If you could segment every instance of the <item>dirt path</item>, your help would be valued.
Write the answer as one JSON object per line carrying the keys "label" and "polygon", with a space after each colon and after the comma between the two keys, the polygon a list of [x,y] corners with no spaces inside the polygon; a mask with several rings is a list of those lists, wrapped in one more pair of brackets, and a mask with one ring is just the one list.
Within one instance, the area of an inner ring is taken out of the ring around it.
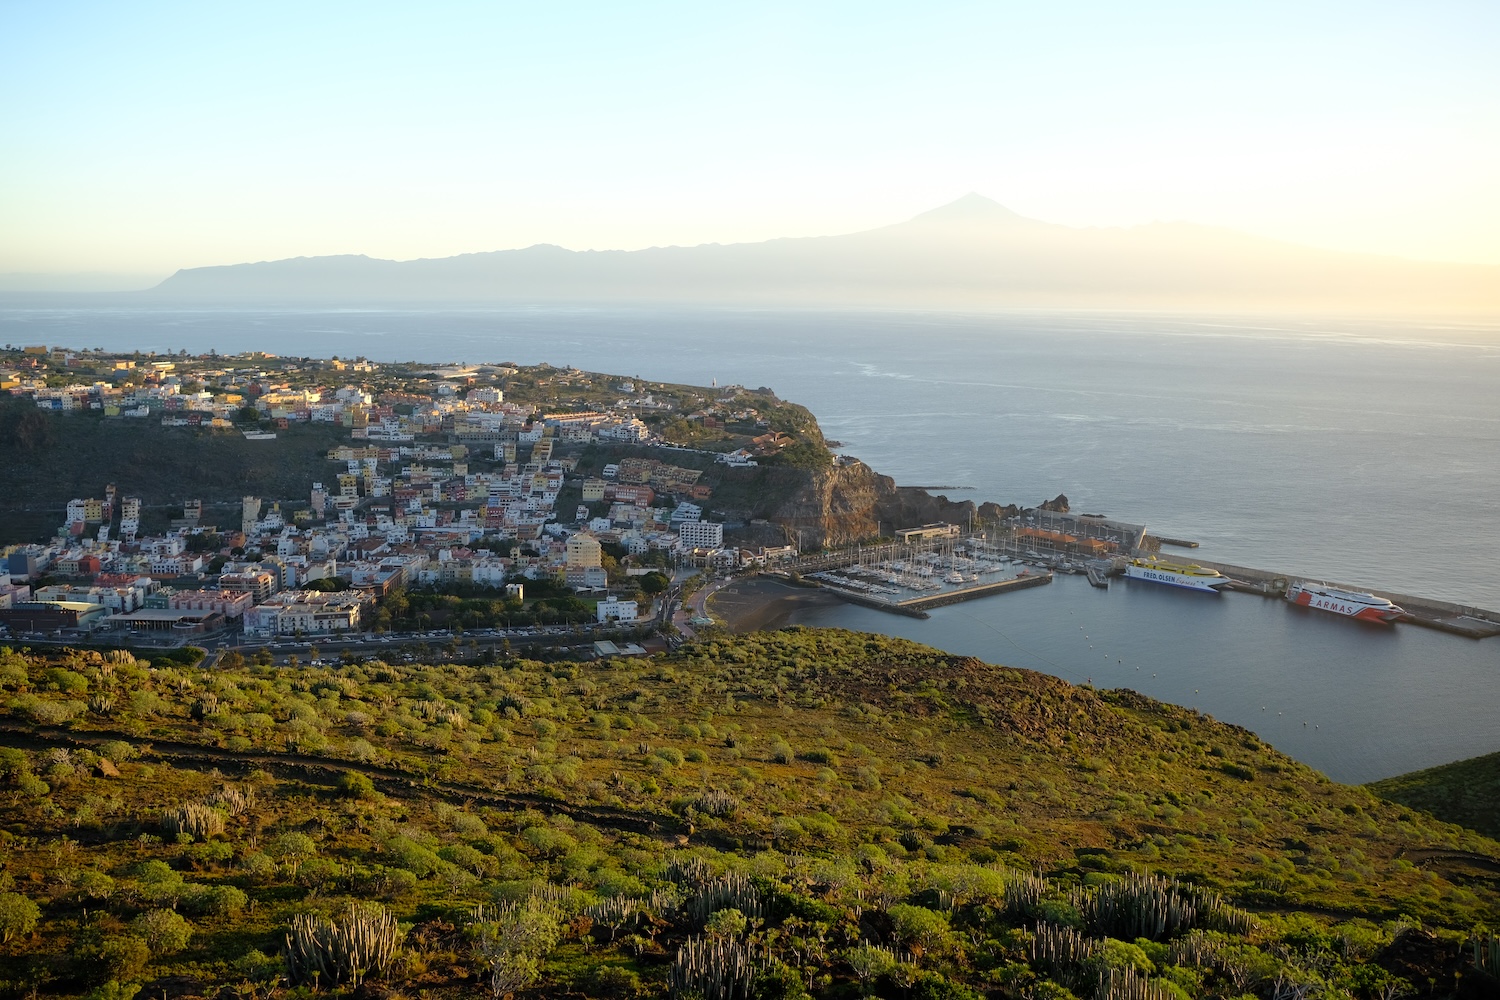
{"label": "dirt path", "polygon": [[24,725],[9,719],[0,719],[0,745],[29,750],[43,750],[58,746],[93,748],[118,739],[136,746],[145,758],[160,760],[184,769],[203,771],[215,769],[239,772],[260,769],[281,777],[316,781],[330,786],[346,771],[367,775],[381,792],[396,797],[410,796],[414,790],[457,803],[479,803],[511,809],[533,809],[547,813],[561,813],[592,825],[675,839],[693,831],[691,826],[670,815],[640,813],[604,807],[582,806],[539,795],[500,792],[482,786],[435,780],[423,775],[370,764],[296,753],[230,750],[168,739],[156,739],[122,731],[96,730],[77,731],[57,727]]}

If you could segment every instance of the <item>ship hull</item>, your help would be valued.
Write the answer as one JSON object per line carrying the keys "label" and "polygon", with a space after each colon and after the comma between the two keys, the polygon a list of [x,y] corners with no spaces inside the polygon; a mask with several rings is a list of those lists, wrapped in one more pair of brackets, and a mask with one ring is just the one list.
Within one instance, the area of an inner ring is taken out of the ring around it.
{"label": "ship hull", "polygon": [[1125,574],[1127,578],[1202,592],[1217,593],[1224,587],[1229,585],[1230,581],[1222,577],[1202,577],[1172,572],[1154,568],[1132,565],[1126,567]]}
{"label": "ship hull", "polygon": [[1390,625],[1404,614],[1404,610],[1398,606],[1369,594],[1328,590],[1304,585],[1296,585],[1287,592],[1287,600],[1293,604],[1357,620]]}

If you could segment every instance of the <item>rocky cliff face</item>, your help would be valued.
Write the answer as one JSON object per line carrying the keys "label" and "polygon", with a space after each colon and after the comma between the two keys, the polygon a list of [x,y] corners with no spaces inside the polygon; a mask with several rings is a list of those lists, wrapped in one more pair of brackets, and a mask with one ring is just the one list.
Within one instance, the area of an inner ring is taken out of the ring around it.
{"label": "rocky cliff face", "polygon": [[[860,462],[809,472],[807,482],[776,509],[770,520],[784,529],[787,538],[805,550],[823,546],[840,546],[890,533],[895,529],[942,521],[967,525],[977,509],[972,501],[952,501],[944,496],[934,496],[921,489],[898,487],[892,478],[881,475]],[[986,502],[976,512],[980,518],[997,519],[1010,510]]]}

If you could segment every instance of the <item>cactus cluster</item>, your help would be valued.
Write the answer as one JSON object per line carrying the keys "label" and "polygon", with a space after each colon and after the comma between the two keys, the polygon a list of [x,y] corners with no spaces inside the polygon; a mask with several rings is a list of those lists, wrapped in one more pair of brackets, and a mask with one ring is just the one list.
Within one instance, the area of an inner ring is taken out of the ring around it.
{"label": "cactus cluster", "polygon": [[609,897],[589,906],[584,912],[594,926],[608,929],[611,944],[621,930],[635,927],[642,918],[644,911],[640,900],[627,897]]}
{"label": "cactus cluster", "polygon": [[688,913],[695,925],[701,928],[713,912],[724,909],[737,909],[751,920],[762,919],[766,916],[764,904],[759,891],[749,877],[736,873],[731,873],[706,883],[688,903]]}
{"label": "cactus cluster", "polygon": [[689,855],[672,857],[667,863],[664,873],[664,879],[676,885],[696,889],[708,883],[713,877],[713,871],[710,865],[701,858]]}
{"label": "cactus cluster", "polygon": [[205,805],[220,810],[233,817],[241,816],[255,807],[255,793],[252,789],[229,785],[223,785],[202,799]]}
{"label": "cactus cluster", "polygon": [[1481,934],[1477,933],[1472,940],[1473,962],[1476,969],[1496,979],[1500,979],[1500,935],[1493,933]]}
{"label": "cactus cluster", "polygon": [[1173,1000],[1173,994],[1163,987],[1140,974],[1133,967],[1115,968],[1107,966],[1101,970],[1098,987],[1095,994],[1095,1000]]}
{"label": "cactus cluster", "polygon": [[1046,923],[1038,923],[1028,945],[1028,958],[1034,964],[1051,969],[1066,969],[1092,960],[1097,954],[1099,942],[1072,928]]}
{"label": "cactus cluster", "polygon": [[365,903],[349,905],[338,922],[307,913],[295,917],[287,931],[285,958],[290,981],[294,984],[357,984],[366,976],[381,976],[394,958],[401,936],[396,920],[382,905]]}
{"label": "cactus cluster", "polygon": [[223,813],[202,802],[190,802],[162,812],[159,825],[165,834],[173,838],[186,835],[198,840],[205,840],[210,837],[224,832],[225,818]]}
{"label": "cactus cluster", "polygon": [[[1199,893],[1193,887],[1149,875],[1132,874],[1123,880],[1102,885],[1097,890],[1080,896],[1075,902],[1091,930],[1098,934],[1128,940],[1144,937],[1160,941],[1175,937],[1198,925],[1203,912],[1199,904]],[[1210,896],[1205,900],[1211,908],[1218,903],[1217,897]]]}
{"label": "cactus cluster", "polygon": [[768,952],[757,948],[744,939],[723,939],[692,938],[688,940],[678,951],[669,975],[670,996],[674,998],[700,997],[704,1000],[749,1000],[753,983],[759,973],[770,968],[772,963]]}
{"label": "cactus cluster", "polygon": [[1214,965],[1221,947],[1220,941],[1201,932],[1195,931],[1171,942],[1168,953],[1171,964],[1204,967],[1210,967]]}
{"label": "cactus cluster", "polygon": [[608,929],[611,943],[620,931],[635,928],[654,919],[671,919],[681,904],[674,890],[656,890],[646,899],[626,897],[608,897],[588,906],[582,913],[592,921],[594,926]]}
{"label": "cactus cluster", "polygon": [[719,789],[706,789],[695,798],[692,804],[695,809],[704,814],[716,817],[731,817],[738,811],[740,804],[739,800],[729,793]]}
{"label": "cactus cluster", "polygon": [[456,729],[460,729],[464,727],[467,721],[461,711],[454,707],[438,701],[424,699],[416,702],[413,707],[413,714],[424,721],[449,724]]}
{"label": "cactus cluster", "polygon": [[1048,883],[1044,878],[1034,873],[1013,869],[1005,872],[1004,911],[1008,919],[1021,920],[1035,917],[1040,904],[1048,889]]}

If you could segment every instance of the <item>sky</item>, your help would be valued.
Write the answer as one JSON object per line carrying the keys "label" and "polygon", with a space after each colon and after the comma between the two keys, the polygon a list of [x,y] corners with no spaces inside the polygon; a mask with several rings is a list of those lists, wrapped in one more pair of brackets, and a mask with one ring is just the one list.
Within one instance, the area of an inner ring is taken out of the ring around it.
{"label": "sky", "polygon": [[575,249],[625,249],[851,232],[898,222],[975,190],[1029,217],[1076,226],[1126,226],[1167,219],[1204,223],[1325,248],[1500,265],[1500,4],[1493,2],[1156,2],[812,3],[337,3],[136,3],[0,0],[0,274],[96,272],[165,276],[178,268],[344,252],[404,260],[552,243]]}

